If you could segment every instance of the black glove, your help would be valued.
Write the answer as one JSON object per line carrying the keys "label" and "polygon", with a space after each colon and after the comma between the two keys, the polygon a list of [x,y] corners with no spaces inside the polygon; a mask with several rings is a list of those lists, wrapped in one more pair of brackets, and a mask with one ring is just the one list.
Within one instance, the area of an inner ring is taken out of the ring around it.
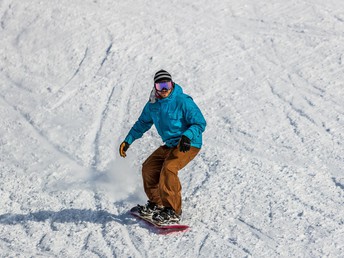
{"label": "black glove", "polygon": [[120,146],[119,151],[121,157],[126,157],[126,152],[130,146],[131,145],[126,142],[122,142]]}
{"label": "black glove", "polygon": [[179,149],[180,151],[185,153],[186,152],[190,150],[191,144],[191,140],[187,137],[183,135],[182,136],[180,140],[179,147]]}

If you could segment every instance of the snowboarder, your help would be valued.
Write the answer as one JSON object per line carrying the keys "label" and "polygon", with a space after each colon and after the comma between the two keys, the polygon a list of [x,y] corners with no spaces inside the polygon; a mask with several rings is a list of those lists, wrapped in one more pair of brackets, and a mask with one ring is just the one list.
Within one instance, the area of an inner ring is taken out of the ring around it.
{"label": "snowboarder", "polygon": [[171,74],[164,70],[159,70],[154,77],[154,86],[151,92],[150,98],[137,121],[133,126],[119,148],[120,156],[126,157],[126,152],[131,144],[142,136],[154,124],[165,145],[159,147],[149,156],[142,166],[142,173],[144,189],[148,199],[147,205],[138,205],[138,210],[141,215],[150,217],[155,221],[162,223],[179,223],[182,210],[181,185],[178,175],[178,171],[187,165],[200,151],[202,144],[202,135],[206,126],[206,122],[200,110],[191,97],[183,93],[182,88],[172,80]]}

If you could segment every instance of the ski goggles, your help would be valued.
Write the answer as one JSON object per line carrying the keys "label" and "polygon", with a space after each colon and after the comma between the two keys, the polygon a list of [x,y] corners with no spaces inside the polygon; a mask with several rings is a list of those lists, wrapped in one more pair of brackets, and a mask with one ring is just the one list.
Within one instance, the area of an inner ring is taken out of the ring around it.
{"label": "ski goggles", "polygon": [[155,88],[157,91],[161,91],[165,90],[167,91],[171,89],[172,89],[173,85],[172,81],[168,81],[170,82],[165,82],[155,83]]}

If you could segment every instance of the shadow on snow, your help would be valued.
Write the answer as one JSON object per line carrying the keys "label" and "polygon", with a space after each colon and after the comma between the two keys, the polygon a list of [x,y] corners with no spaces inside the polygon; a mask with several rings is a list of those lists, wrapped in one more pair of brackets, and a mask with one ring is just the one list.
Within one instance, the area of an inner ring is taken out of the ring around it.
{"label": "shadow on snow", "polygon": [[6,214],[0,215],[0,224],[15,225],[33,221],[34,222],[42,222],[49,221],[53,223],[79,223],[86,222],[98,224],[104,224],[113,221],[124,225],[131,224],[130,221],[132,221],[130,215],[126,213],[118,215],[115,215],[103,210],[96,211],[84,209],[66,209],[59,211],[41,211],[25,214]]}

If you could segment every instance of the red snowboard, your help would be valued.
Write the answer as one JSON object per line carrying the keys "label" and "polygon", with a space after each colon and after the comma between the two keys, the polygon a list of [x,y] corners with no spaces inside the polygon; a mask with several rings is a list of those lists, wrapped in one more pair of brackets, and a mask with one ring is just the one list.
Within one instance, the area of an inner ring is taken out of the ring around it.
{"label": "red snowboard", "polygon": [[152,225],[158,229],[160,229],[166,233],[170,232],[179,231],[184,231],[188,229],[189,229],[189,227],[188,225],[178,224],[179,223],[171,224],[160,224],[156,222],[149,218],[141,216],[138,212],[137,209],[136,205],[135,208],[134,206],[130,211],[130,212],[132,215],[145,221],[151,225]]}

